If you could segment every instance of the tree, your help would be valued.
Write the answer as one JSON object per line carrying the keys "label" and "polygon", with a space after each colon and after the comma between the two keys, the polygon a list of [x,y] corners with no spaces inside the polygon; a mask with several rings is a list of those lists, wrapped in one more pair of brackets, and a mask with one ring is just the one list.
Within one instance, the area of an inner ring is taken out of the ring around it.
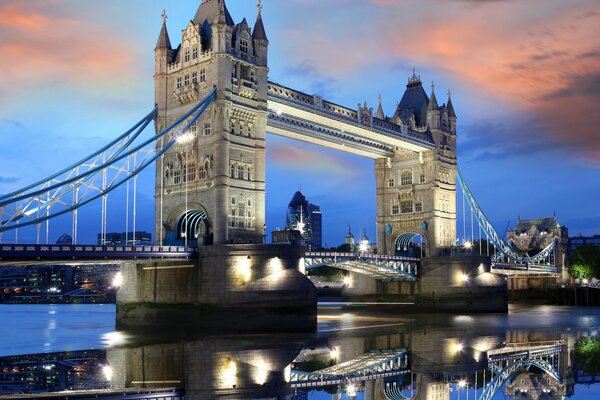
{"label": "tree", "polygon": [[[578,247],[572,251],[570,258],[570,274],[576,278],[588,278],[595,277],[600,278],[600,247],[589,244]],[[577,276],[582,274],[586,274],[586,276]]]}

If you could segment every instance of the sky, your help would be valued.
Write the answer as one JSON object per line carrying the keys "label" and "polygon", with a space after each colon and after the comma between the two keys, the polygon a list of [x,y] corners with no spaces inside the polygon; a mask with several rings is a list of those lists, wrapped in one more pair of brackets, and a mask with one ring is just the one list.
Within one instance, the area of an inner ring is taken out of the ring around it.
{"label": "sky", "polygon": [[[414,66],[429,92],[430,81],[435,81],[438,101],[445,101],[444,93],[450,88],[458,120],[459,166],[483,210],[499,231],[514,225],[517,219],[555,215],[571,234],[600,234],[600,39],[600,2],[591,0],[263,0],[263,17],[270,42],[269,79],[352,108],[366,100],[374,108],[381,93],[385,114],[392,115]],[[88,154],[129,128],[153,107],[153,51],[160,28],[162,9],[167,9],[169,31],[175,47],[180,40],[179,33],[194,15],[200,0],[0,0],[0,193],[7,193],[41,178]],[[267,146],[267,231],[283,226],[288,201],[300,186],[308,200],[323,207],[324,242],[331,246],[341,243],[350,223],[356,236],[363,226],[370,238],[375,239],[375,187],[373,161],[270,135]],[[140,178],[138,229],[153,230],[153,178],[151,172]],[[255,0],[226,0],[235,22],[246,17],[252,27],[256,16]],[[100,229],[98,206],[83,211],[79,228],[91,241]],[[69,218],[53,223],[51,241],[71,229]],[[109,230],[124,231],[123,218],[109,218]],[[113,205],[111,216],[124,214]]]}

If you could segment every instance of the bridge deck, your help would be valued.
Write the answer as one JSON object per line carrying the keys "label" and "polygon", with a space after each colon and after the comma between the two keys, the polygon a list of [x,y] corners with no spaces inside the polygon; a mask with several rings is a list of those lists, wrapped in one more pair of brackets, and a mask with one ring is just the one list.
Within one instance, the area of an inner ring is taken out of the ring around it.
{"label": "bridge deck", "polygon": [[411,257],[391,256],[371,254],[351,253],[323,252],[308,252],[305,256],[305,268],[309,269],[324,266],[328,266],[345,270],[369,276],[375,279],[387,281],[397,281],[416,280],[418,265],[420,259]]}
{"label": "bridge deck", "polygon": [[189,260],[198,257],[198,249],[191,247],[163,246],[97,246],[75,245],[0,245],[0,265],[30,264],[39,264],[51,262],[56,263],[113,263],[118,261],[139,260]]}

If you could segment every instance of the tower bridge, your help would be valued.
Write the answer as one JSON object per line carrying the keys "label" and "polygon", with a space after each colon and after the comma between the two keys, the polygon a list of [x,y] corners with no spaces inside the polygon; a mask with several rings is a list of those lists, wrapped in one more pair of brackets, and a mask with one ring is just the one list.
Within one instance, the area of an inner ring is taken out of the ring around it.
{"label": "tower bridge", "polygon": [[[481,209],[457,167],[457,117],[449,91],[446,103],[439,104],[433,83],[428,95],[416,70],[409,78],[404,93],[392,115],[385,115],[380,99],[376,112],[364,102],[353,109],[268,80],[269,42],[259,6],[253,28],[245,18],[236,24],[223,0],[202,0],[195,15],[182,32],[179,46],[172,46],[165,13],[155,49],[155,107],[132,128],[82,160],[35,183],[0,197],[0,243],[14,232],[14,247],[0,247],[0,260],[21,263],[60,259],[86,262],[105,259],[128,261],[142,259],[198,257],[195,278],[207,280],[190,289],[185,301],[238,301],[241,292],[254,290],[257,295],[270,290],[282,298],[288,293],[307,293],[300,267],[301,252],[286,247],[265,246],[266,144],[268,132],[373,159],[376,182],[376,202],[377,256],[308,254],[304,259],[305,267],[328,264],[381,281],[392,281],[394,290],[414,294],[414,289],[400,285],[416,279],[419,290],[431,297],[432,305],[438,307],[440,293],[462,298],[493,286],[501,292],[503,285],[488,272],[526,274],[532,271],[550,276],[556,272],[557,245],[553,242],[535,256],[523,255],[498,234]],[[125,232],[136,231],[138,174],[149,168],[155,168],[155,202],[154,221],[157,250],[137,247],[135,240],[122,248],[84,246],[78,238],[80,208],[92,203],[101,205],[101,237],[105,246],[111,193],[125,189]],[[74,247],[55,249],[49,242],[51,220],[71,215]],[[475,244],[474,225],[479,229],[480,256],[485,235],[488,258],[438,257],[457,254],[456,247],[470,248]],[[457,193],[463,193],[463,224],[471,214],[471,238],[463,225],[462,244],[457,243]],[[422,237],[428,261],[409,259],[403,253],[417,237]],[[124,295],[128,302],[159,298],[157,283],[152,294],[141,291]],[[158,273],[151,276],[139,269],[129,277],[147,290],[146,280],[160,280]],[[34,229],[37,244],[19,245],[19,230]],[[208,300],[195,291],[202,285],[215,296]],[[145,130],[153,121],[155,132],[145,137]],[[188,285],[190,277],[181,273],[182,285]],[[208,283],[218,281],[222,290]],[[224,273],[216,266],[226,265]]]}

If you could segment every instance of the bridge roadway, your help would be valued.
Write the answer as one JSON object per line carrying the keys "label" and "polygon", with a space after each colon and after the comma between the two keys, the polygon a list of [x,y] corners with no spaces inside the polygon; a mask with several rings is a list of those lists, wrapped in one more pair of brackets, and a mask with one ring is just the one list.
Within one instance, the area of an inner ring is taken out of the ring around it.
{"label": "bridge roadway", "polygon": [[80,400],[90,399],[117,400],[184,400],[185,397],[183,389],[125,389],[121,390],[104,390],[76,391],[49,393],[41,393],[4,396],[0,396],[0,400],[8,399],[31,400]]}
{"label": "bridge roadway", "polygon": [[113,264],[120,261],[142,260],[149,261],[156,260],[167,261],[190,260],[198,257],[198,249],[193,247],[163,246],[124,246],[74,245],[0,245],[0,265],[22,265],[45,264],[49,262],[64,264],[72,263],[107,264]]}
{"label": "bridge roadway", "polygon": [[320,96],[313,96],[269,81],[267,85],[269,114],[267,123],[269,132],[281,136],[320,145],[374,159],[392,157],[396,148],[417,152],[424,152],[435,148],[435,144],[430,134],[392,123],[369,115],[363,115],[355,110],[323,100]]}
{"label": "bridge roadway", "polygon": [[383,281],[415,281],[418,273],[419,258],[398,256],[390,256],[373,254],[353,253],[323,252],[307,252],[305,256],[305,268],[310,269],[325,266],[333,267],[365,275]]}

